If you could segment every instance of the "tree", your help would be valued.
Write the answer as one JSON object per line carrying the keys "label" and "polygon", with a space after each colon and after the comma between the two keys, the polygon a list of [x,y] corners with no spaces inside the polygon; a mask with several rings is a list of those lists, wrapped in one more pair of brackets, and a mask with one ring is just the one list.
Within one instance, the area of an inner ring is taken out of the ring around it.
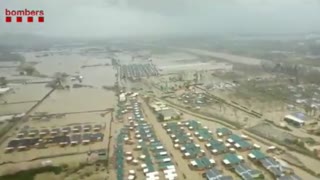
{"label": "tree", "polygon": [[63,85],[66,81],[66,77],[67,77],[69,76],[65,73],[63,73],[57,72],[59,73],[55,73],[54,78],[54,84],[55,82],[58,87],[62,87]]}
{"label": "tree", "polygon": [[35,68],[35,67],[30,64],[25,63],[25,64],[20,65],[18,68],[19,71],[26,72],[27,75],[33,75],[37,72]]}
{"label": "tree", "polygon": [[7,77],[0,77],[0,86],[5,86],[9,83],[8,82],[6,78]]}
{"label": "tree", "polygon": [[305,104],[304,107],[305,112],[308,116],[309,113],[311,113],[312,109],[310,105]]}
{"label": "tree", "polygon": [[159,122],[160,121],[164,121],[164,117],[163,114],[159,114],[158,117]]}

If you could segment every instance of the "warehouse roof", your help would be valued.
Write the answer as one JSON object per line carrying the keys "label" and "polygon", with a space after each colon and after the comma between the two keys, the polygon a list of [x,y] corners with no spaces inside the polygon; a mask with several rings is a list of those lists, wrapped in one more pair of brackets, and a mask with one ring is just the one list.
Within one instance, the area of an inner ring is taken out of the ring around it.
{"label": "warehouse roof", "polygon": [[243,149],[247,149],[251,147],[252,147],[252,145],[246,141],[244,140],[240,140],[242,141],[238,141],[235,143],[235,147],[238,148]]}
{"label": "warehouse roof", "polygon": [[202,129],[198,129],[195,133],[196,133],[198,137],[202,137],[204,141],[205,140],[209,140],[213,138],[212,132],[207,129],[201,128]]}
{"label": "warehouse roof", "polygon": [[274,158],[268,157],[265,158],[260,160],[261,163],[264,168],[266,169],[275,176],[278,177],[279,177],[283,174],[282,169],[282,167],[279,162],[277,162]]}
{"label": "warehouse roof", "polygon": [[266,158],[266,155],[259,150],[251,150],[249,154],[247,155],[252,159],[260,160]]}
{"label": "warehouse roof", "polygon": [[239,162],[243,161],[243,157],[240,155],[228,153],[229,154],[225,154],[223,159],[223,163],[227,165],[231,165],[241,163]]}
{"label": "warehouse roof", "polygon": [[7,147],[12,148],[16,148],[21,146],[26,147],[32,146],[36,144],[37,142],[38,144],[39,139],[37,138],[33,139],[25,139],[13,140],[9,142]]}
{"label": "warehouse roof", "polygon": [[201,123],[197,121],[193,120],[188,120],[186,123],[186,125],[189,129],[190,127],[194,130],[198,130],[197,129],[201,128]]}
{"label": "warehouse roof", "polygon": [[179,115],[174,109],[165,109],[158,112],[163,115],[165,117],[175,117]]}
{"label": "warehouse roof", "polygon": [[202,157],[191,161],[191,165],[197,168],[202,169],[207,169],[212,167],[215,163],[216,162],[212,159],[207,158],[209,157]]}
{"label": "warehouse roof", "polygon": [[238,175],[242,177],[242,179],[247,180],[251,180],[256,178],[262,175],[260,171],[250,168],[247,164],[243,163],[239,164],[235,166],[234,167],[235,170]]}
{"label": "warehouse roof", "polygon": [[227,140],[229,143],[234,143],[239,141],[243,141],[243,138],[235,134],[233,134],[229,136]]}
{"label": "warehouse roof", "polygon": [[207,180],[232,180],[234,179],[230,176],[224,176],[221,171],[215,168],[213,168],[211,169],[206,171],[206,176]]}
{"label": "warehouse roof", "polygon": [[217,132],[218,136],[222,136],[231,135],[232,133],[232,131],[227,128],[223,127],[224,128],[217,128],[216,130],[216,134]]}

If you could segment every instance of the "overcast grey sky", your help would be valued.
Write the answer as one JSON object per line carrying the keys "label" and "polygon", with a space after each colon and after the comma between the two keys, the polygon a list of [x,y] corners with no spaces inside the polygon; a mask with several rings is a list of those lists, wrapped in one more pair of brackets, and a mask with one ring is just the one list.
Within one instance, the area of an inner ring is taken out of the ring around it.
{"label": "overcast grey sky", "polygon": [[[319,0],[0,0],[1,19],[0,28],[0,32],[28,32],[39,33],[54,36],[85,37],[104,37],[146,35],[187,34],[192,34],[219,33],[223,32],[242,33],[254,32],[261,33],[288,33],[320,31],[320,5]],[[45,24],[40,24],[35,23],[29,24],[4,23],[4,8],[13,9],[45,10]]]}

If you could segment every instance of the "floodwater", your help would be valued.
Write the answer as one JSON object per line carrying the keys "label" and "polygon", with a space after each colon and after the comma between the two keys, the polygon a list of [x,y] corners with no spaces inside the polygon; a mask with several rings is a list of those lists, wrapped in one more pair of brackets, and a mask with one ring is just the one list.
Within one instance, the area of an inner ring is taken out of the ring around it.
{"label": "floodwater", "polygon": [[0,104],[0,116],[4,115],[17,114],[23,113],[29,110],[35,103],[25,103],[21,104]]}
{"label": "floodwater", "polygon": [[94,110],[102,110],[113,107],[115,101],[117,100],[113,93],[105,90],[101,88],[76,88],[78,89],[64,90],[57,90],[53,93],[43,102],[41,106],[38,107],[36,111],[39,112],[62,113],[69,112],[87,111]]}
{"label": "floodwater", "polygon": [[39,112],[59,113],[73,111],[79,111],[100,110],[113,107],[116,98],[113,92],[102,89],[102,86],[114,86],[116,79],[115,75],[116,71],[112,66],[105,66],[87,67],[83,68],[83,66],[97,65],[97,64],[101,65],[110,64],[110,59],[90,56],[83,56],[76,54],[70,55],[57,55],[38,58],[42,61],[36,66],[42,74],[52,75],[56,72],[64,72],[71,75],[83,75],[83,80],[82,84],[93,86],[92,88],[82,87],[84,88],[72,88],[69,90],[57,90],[36,110]]}
{"label": "floodwater", "polygon": [[10,87],[13,88],[13,92],[11,92],[7,93],[3,99],[7,101],[7,103],[19,102],[26,101],[36,101],[41,99],[50,89],[47,88],[43,85],[45,84],[20,84],[12,85],[11,83]]}
{"label": "floodwater", "polygon": [[[48,97],[35,111],[38,112],[44,112],[55,113],[73,111],[79,111],[100,110],[113,107],[115,103],[116,99],[114,92],[103,89],[102,86],[114,86],[116,79],[115,74],[116,72],[112,66],[101,66],[82,68],[82,66],[87,65],[105,64],[110,63],[110,59],[91,56],[85,56],[77,54],[70,54],[64,55],[60,54],[56,54],[43,57],[36,57],[36,53],[25,53],[26,61],[31,62],[38,62],[35,66],[38,71],[42,74],[51,77],[57,72],[64,73],[71,75],[82,75],[84,78],[82,84],[91,86],[93,87],[72,88],[69,90],[57,90]],[[36,101],[42,99],[50,90],[50,88],[45,87],[45,84],[32,84],[24,85],[20,84],[14,85],[9,85],[14,89],[14,93],[7,94],[3,97],[7,102]],[[1,105],[0,114],[17,113],[22,113],[31,108],[34,103],[23,103],[25,104]],[[71,82],[69,77],[65,82]]]}

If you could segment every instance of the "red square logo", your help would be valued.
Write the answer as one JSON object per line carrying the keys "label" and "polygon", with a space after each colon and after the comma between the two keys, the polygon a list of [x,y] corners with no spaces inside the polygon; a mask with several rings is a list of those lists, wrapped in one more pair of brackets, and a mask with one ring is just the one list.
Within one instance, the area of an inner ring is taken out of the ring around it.
{"label": "red square logo", "polygon": [[20,23],[21,21],[22,23],[22,17],[16,17],[16,21]]}
{"label": "red square logo", "polygon": [[44,17],[38,17],[38,22],[44,22]]}
{"label": "red square logo", "polygon": [[8,16],[7,16],[5,20],[7,22],[11,22],[12,20],[12,18]]}
{"label": "red square logo", "polygon": [[33,17],[27,17],[27,22],[30,22],[28,23],[33,22]]}

